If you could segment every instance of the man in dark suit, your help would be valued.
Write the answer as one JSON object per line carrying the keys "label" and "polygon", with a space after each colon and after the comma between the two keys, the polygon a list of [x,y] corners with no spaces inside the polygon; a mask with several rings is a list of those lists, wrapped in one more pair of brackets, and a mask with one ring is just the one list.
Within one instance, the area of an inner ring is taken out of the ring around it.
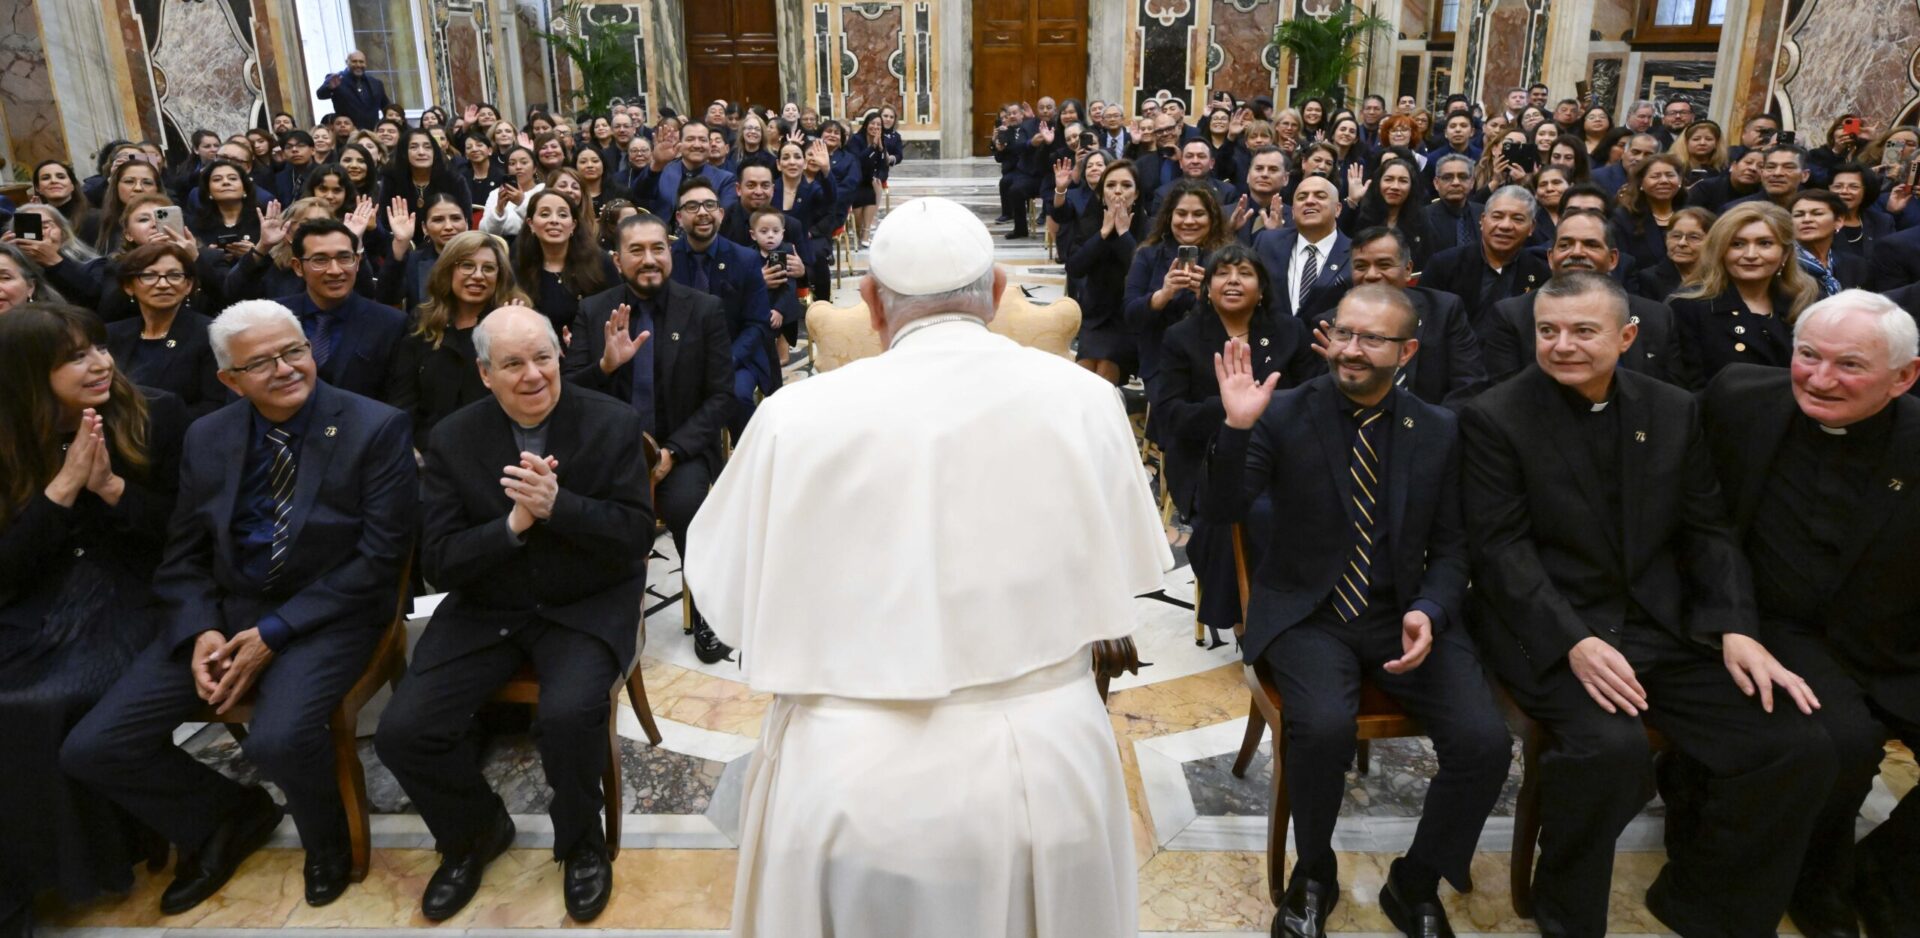
{"label": "man in dark suit", "polygon": [[1331,179],[1317,173],[1301,180],[1292,197],[1292,228],[1268,227],[1254,236],[1254,247],[1267,271],[1273,287],[1273,308],[1277,314],[1297,316],[1311,327],[1331,315],[1352,283],[1349,270],[1350,240],[1337,226],[1341,200]]}
{"label": "man in dark suit", "polygon": [[1885,293],[1904,287],[1920,283],[1920,226],[1872,240],[1869,256],[1869,286],[1875,291]]}
{"label": "man in dark suit", "polygon": [[[708,128],[697,122],[684,125],[676,148],[669,148],[679,156],[661,166],[650,182],[654,189],[648,196],[647,205],[657,214],[670,220],[674,218],[679,191],[691,179],[704,179],[724,208],[731,205],[736,198],[734,174],[718,165],[709,151],[711,144]],[[656,161],[661,158],[661,147],[655,146]]]}
{"label": "man in dark suit", "polygon": [[1596,167],[1591,174],[1591,183],[1601,189],[1609,199],[1617,200],[1633,171],[1645,160],[1665,150],[1666,146],[1653,133],[1637,133],[1627,139],[1623,146],[1621,160]]}
{"label": "man in dark suit", "polygon": [[1480,235],[1477,243],[1461,245],[1432,255],[1419,281],[1422,286],[1454,294],[1462,300],[1476,335],[1485,336],[1489,317],[1496,302],[1534,291],[1549,278],[1547,263],[1524,249],[1534,223],[1536,201],[1524,188],[1509,185],[1496,190],[1486,204],[1480,220]]}
{"label": "man in dark suit", "polygon": [[674,281],[719,298],[729,333],[734,374],[732,384],[735,401],[727,427],[738,438],[755,408],[755,391],[769,395],[779,388],[783,375],[774,360],[772,308],[758,252],[718,236],[722,209],[713,188],[698,179],[683,183],[676,204],[680,235],[672,245]]}
{"label": "man in dark suit", "polygon": [[[1693,388],[1693,377],[1684,366],[1673,313],[1664,303],[1629,295],[1629,322],[1637,327],[1635,339],[1621,354],[1619,366],[1683,388]],[[1530,293],[1501,300],[1484,320],[1483,347],[1489,379],[1496,384],[1525,371],[1534,361],[1534,311],[1539,294]],[[1611,276],[1619,259],[1614,230],[1598,212],[1581,208],[1563,215],[1547,260],[1555,277],[1574,272],[1590,272]]]}
{"label": "man in dark suit", "polygon": [[[1214,173],[1215,161],[1211,148],[1205,141],[1196,139],[1183,143],[1179,152],[1179,178],[1195,181],[1211,188],[1224,211],[1231,212],[1238,199],[1239,193],[1234,183],[1217,177]],[[1163,186],[1156,190],[1150,213],[1157,214],[1170,186]]]}
{"label": "man in dark suit", "polygon": [[[315,168],[314,157],[315,151],[311,135],[305,131],[295,130],[281,136],[280,144],[283,166],[273,176],[273,196],[279,200],[284,208],[300,198],[308,177]],[[196,187],[189,195],[188,206],[193,207],[198,206],[198,191]]]}
{"label": "man in dark suit", "polygon": [[[755,212],[772,206],[774,191],[774,168],[761,163],[751,163],[741,167],[737,177],[735,204],[726,209],[719,228],[720,235],[733,244],[754,251],[759,250],[752,237],[750,219]],[[785,231],[783,241],[794,248],[798,258],[812,257],[812,252],[806,226],[792,214],[783,214]]]}
{"label": "man in dark suit", "polygon": [[[1233,225],[1236,239],[1242,244],[1251,247],[1255,236],[1272,225],[1278,230],[1291,226],[1291,215],[1285,196],[1290,174],[1289,161],[1284,151],[1274,146],[1266,146],[1254,151],[1249,157],[1246,180],[1247,191],[1238,202],[1223,207],[1230,219],[1241,218],[1240,224]],[[1275,206],[1275,199],[1279,200],[1277,216],[1269,211]]]}
{"label": "man in dark suit", "polygon": [[1251,581],[1243,655],[1250,664],[1264,662],[1285,702],[1285,768],[1298,860],[1278,913],[1275,934],[1317,938],[1340,894],[1332,836],[1355,746],[1355,720],[1362,682],[1370,681],[1420,719],[1434,743],[1441,764],[1407,857],[1394,860],[1379,901],[1396,927],[1411,935],[1451,934],[1436,890],[1441,877],[1466,890],[1473,851],[1512,762],[1509,737],[1462,621],[1467,587],[1466,544],[1459,511],[1456,417],[1395,386],[1394,373],[1416,355],[1415,311],[1400,290],[1380,284],[1357,287],[1340,301],[1326,354],[1335,371],[1271,400],[1277,377],[1256,383],[1247,344],[1232,339],[1216,365],[1226,423],[1216,435],[1207,467],[1204,516],[1237,521],[1254,496],[1269,494],[1279,524]]}
{"label": "man in dark suit", "polygon": [[1920,473],[1920,403],[1907,394],[1920,371],[1915,324],[1894,302],[1863,291],[1847,291],[1802,311],[1795,324],[1796,353],[1789,370],[1736,364],[1719,371],[1703,397],[1703,423],[1754,577],[1762,635],[1784,665],[1806,678],[1822,705],[1816,715],[1839,756],[1839,776],[1817,819],[1788,912],[1803,935],[1857,935],[1855,919],[1864,919],[1869,937],[1891,936],[1912,925],[1920,898],[1920,798],[1906,797],[1872,833],[1855,844],[1855,825],[1890,736],[1914,745],[1920,734],[1920,583],[1910,561],[1920,554],[1920,506],[1905,489]]}
{"label": "man in dark suit", "polygon": [[262,775],[284,791],[306,850],[305,883],[308,904],[325,906],[345,891],[350,859],[347,821],[337,785],[328,716],[361,675],[388,622],[415,527],[418,495],[409,419],[400,411],[319,382],[308,339],[287,309],[271,301],[251,301],[230,307],[214,324],[210,335],[223,383],[243,398],[192,425],[183,448],[178,508],[155,588],[164,603],[163,631],[69,736],[62,753],[62,769],[109,798],[180,849],[174,878],[161,897],[162,912],[177,915],[219,891],[243,859],[267,842],[282,813],[263,788],[240,786],[173,745],[172,732],[204,705],[224,714],[246,700],[254,711],[243,750]]}
{"label": "man in dark suit", "polygon": [[1415,310],[1418,353],[1396,371],[1393,381],[1424,401],[1457,409],[1474,389],[1484,385],[1486,378],[1479,341],[1473,333],[1459,299],[1453,295],[1407,284],[1411,273],[1411,252],[1401,234],[1394,228],[1377,226],[1360,231],[1351,245],[1352,278],[1355,285],[1382,284],[1402,290]]}
{"label": "man in dark suit", "polygon": [[361,240],[342,223],[331,218],[304,222],[291,235],[292,270],[306,283],[306,292],[276,300],[295,314],[310,343],[320,379],[337,388],[378,400],[384,392],[391,354],[407,327],[404,313],[360,295],[353,289],[361,267]]}
{"label": "man in dark suit", "polygon": [[[724,462],[721,436],[733,404],[726,314],[715,297],[671,280],[675,260],[662,218],[639,215],[622,220],[616,261],[625,282],[582,302],[562,368],[567,381],[632,402],[644,428],[661,446],[660,464],[655,468],[655,513],[666,522],[676,548],[684,558],[686,531]],[[693,637],[696,654],[708,664],[722,660],[729,653],[695,608]]]}
{"label": "man in dark suit", "polygon": [[427,580],[447,592],[412,655],[409,673],[382,719],[375,746],[433,833],[443,860],[422,894],[422,915],[440,922],[462,909],[478,889],[484,867],[513,841],[514,825],[500,799],[487,785],[469,726],[482,703],[529,662],[541,684],[534,735],[553,796],[554,858],[564,862],[563,893],[569,915],[579,922],[593,921],[611,898],[612,871],[600,817],[608,749],[609,693],[633,667],[653,521],[640,419],[629,403],[580,387],[562,387],[560,341],[544,314],[513,305],[491,312],[473,333],[478,367],[494,397],[463,408],[439,424],[426,451],[423,560]]}
{"label": "man in dark suit", "polygon": [[1429,232],[1432,248],[1435,253],[1463,245],[1478,243],[1482,206],[1469,199],[1475,167],[1473,160],[1464,155],[1455,153],[1439,157],[1432,176],[1437,198],[1424,207],[1426,225]]}
{"label": "man in dark suit", "polygon": [[1183,127],[1173,115],[1164,111],[1154,116],[1151,136],[1138,140],[1139,154],[1135,161],[1139,169],[1141,197],[1148,200],[1146,204],[1154,205],[1160,190],[1173,184],[1180,177],[1179,158]]}
{"label": "man in dark suit", "polygon": [[1692,394],[1616,365],[1636,333],[1622,289],[1603,274],[1566,273],[1543,287],[1534,311],[1537,366],[1481,395],[1462,412],[1463,492],[1475,583],[1473,620],[1481,650],[1522,710],[1547,728],[1553,741],[1541,761],[1541,849],[1534,876],[1536,919],[1544,935],[1597,936],[1605,934],[1615,840],[1646,800],[1652,768],[1646,728],[1660,730],[1676,753],[1703,766],[1712,795],[1694,813],[1668,819],[1669,862],[1646,894],[1647,906],[1666,926],[1685,935],[1773,934],[1785,907],[1813,819],[1803,807],[1824,799],[1834,776],[1832,745],[1808,715],[1818,705],[1802,679],[1781,666],[1758,640],[1751,575],[1727,520]]}
{"label": "man in dark suit", "polygon": [[346,69],[329,75],[315,94],[318,98],[332,100],[335,112],[352,120],[357,129],[371,129],[383,118],[385,110],[392,105],[381,81],[366,74],[368,59],[361,50],[353,50],[346,56]]}

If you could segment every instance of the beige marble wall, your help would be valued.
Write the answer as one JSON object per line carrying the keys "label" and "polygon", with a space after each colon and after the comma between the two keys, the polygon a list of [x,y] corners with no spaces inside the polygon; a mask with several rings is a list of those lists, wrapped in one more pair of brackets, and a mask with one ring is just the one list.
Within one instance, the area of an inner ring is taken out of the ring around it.
{"label": "beige marble wall", "polygon": [[0,7],[0,116],[4,117],[10,152],[16,164],[28,168],[43,159],[68,157],[66,140],[43,41],[37,0],[10,0]]}
{"label": "beige marble wall", "polygon": [[1821,140],[1830,121],[1847,112],[1858,112],[1884,123],[1920,104],[1920,69],[1914,68],[1915,54],[1920,51],[1920,7],[1913,3],[1889,3],[1884,0],[1805,0],[1779,42],[1780,79],[1773,90],[1789,125],[1805,137]]}

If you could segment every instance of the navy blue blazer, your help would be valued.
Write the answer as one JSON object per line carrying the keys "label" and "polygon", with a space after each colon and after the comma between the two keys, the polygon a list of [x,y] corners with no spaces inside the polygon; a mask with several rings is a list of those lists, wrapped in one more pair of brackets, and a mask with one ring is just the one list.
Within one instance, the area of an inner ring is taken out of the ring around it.
{"label": "navy blue blazer", "polygon": [[1334,245],[1328,256],[1321,259],[1318,276],[1302,307],[1296,310],[1293,305],[1288,276],[1291,258],[1299,238],[1298,228],[1263,231],[1255,235],[1253,245],[1268,273],[1272,288],[1271,307],[1278,314],[1295,316],[1303,320],[1310,329],[1322,319],[1331,320],[1340,300],[1352,286],[1350,266],[1351,240],[1336,229]]}
{"label": "navy blue blazer", "polygon": [[119,369],[138,385],[166,391],[181,399],[191,420],[206,415],[232,401],[235,396],[218,380],[218,369],[209,340],[210,318],[184,307],[177,314],[164,340],[145,342],[141,338],[145,320],[140,317],[115,321],[107,325],[108,347]]}
{"label": "navy blue blazer", "polygon": [[[1468,313],[1468,319],[1476,334],[1484,338],[1488,333],[1487,319],[1492,315],[1492,305],[1477,309],[1481,277],[1488,267],[1481,245],[1478,241],[1433,254],[1423,272],[1419,286],[1451,293],[1461,299]],[[1511,263],[1514,268],[1510,297],[1525,294],[1545,285],[1551,275],[1546,260],[1522,248]]]}
{"label": "navy blue blazer", "polygon": [[1869,256],[1869,288],[1883,293],[1901,287],[1920,282],[1920,226],[1873,239]]}
{"label": "navy blue blazer", "polygon": [[1462,302],[1451,294],[1415,286],[1404,289],[1417,314],[1415,337],[1420,341],[1415,355],[1401,370],[1400,384],[1425,402],[1457,410],[1487,378],[1482,342],[1469,324]]}
{"label": "navy blue blazer", "polygon": [[381,81],[371,75],[363,75],[357,78],[348,72],[342,72],[339,84],[330,87],[325,79],[315,93],[315,97],[332,100],[335,112],[349,117],[358,129],[371,129],[376,125],[391,102]]}
{"label": "navy blue blazer", "polygon": [[[752,372],[763,393],[770,394],[779,388],[779,370],[774,364],[773,331],[770,324],[771,302],[761,271],[762,260],[757,252],[716,235],[708,250],[715,260],[707,291],[719,300],[727,323],[731,346],[731,357],[735,369]],[[695,258],[686,240],[683,236],[672,243],[672,280],[690,288],[694,286]]]}
{"label": "navy blue blazer", "polygon": [[[1275,637],[1314,614],[1342,575],[1353,541],[1353,524],[1345,509],[1354,486],[1349,464],[1353,433],[1341,409],[1355,406],[1338,390],[1331,375],[1323,375],[1294,390],[1278,393],[1250,431],[1220,425],[1207,461],[1202,497],[1202,514],[1219,522],[1238,521],[1259,494],[1270,495],[1277,523],[1258,569],[1250,576],[1246,635],[1240,644],[1245,661],[1256,662]],[[1391,394],[1383,526],[1388,533],[1398,610],[1421,609],[1433,620],[1436,637],[1471,647],[1464,631],[1447,628],[1464,615],[1468,575],[1468,549],[1459,496],[1460,446],[1457,419],[1452,412],[1423,402],[1402,387]]]}
{"label": "navy blue blazer", "polygon": [[[653,182],[654,192],[647,205],[656,214],[665,219],[675,219],[679,188],[687,172],[686,166],[682,160],[674,160],[660,171]],[[734,175],[714,164],[710,163],[703,166],[700,172],[704,179],[711,184],[723,209],[731,206],[737,199]]]}
{"label": "navy blue blazer", "polygon": [[166,638],[175,648],[209,629],[231,636],[252,627],[266,614],[275,614],[290,627],[295,640],[320,630],[379,627],[390,619],[401,566],[411,549],[418,510],[418,484],[408,417],[398,410],[322,383],[316,383],[306,407],[312,410],[307,437],[301,443],[291,514],[291,540],[280,587],[269,593],[240,570],[232,529],[255,408],[249,401],[239,400],[195,422],[186,433],[180,469],[179,497],[163,559],[155,577],[155,592],[167,606]]}
{"label": "navy blue blazer", "polygon": [[[319,371],[321,380],[337,388],[377,400],[384,394],[393,350],[406,330],[406,316],[398,310],[351,292],[341,304],[330,311],[336,318],[333,335],[333,348],[326,366]],[[303,319],[320,310],[305,292],[275,300]]]}

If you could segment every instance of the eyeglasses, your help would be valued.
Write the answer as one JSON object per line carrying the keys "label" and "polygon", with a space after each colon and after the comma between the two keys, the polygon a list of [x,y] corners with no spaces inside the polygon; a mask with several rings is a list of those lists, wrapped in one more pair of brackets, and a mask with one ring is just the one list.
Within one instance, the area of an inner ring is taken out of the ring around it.
{"label": "eyeglasses", "polygon": [[346,269],[357,266],[361,253],[356,251],[327,255],[309,255],[299,259],[305,264],[317,270],[340,269]]}
{"label": "eyeglasses", "polygon": [[703,200],[686,202],[679,205],[679,211],[690,214],[708,213],[717,212],[720,208],[720,203],[716,200]]}
{"label": "eyeglasses", "polygon": [[135,279],[142,285],[151,287],[164,282],[170,286],[178,285],[189,279],[186,273],[180,271],[160,272],[147,271],[135,274]]}
{"label": "eyeglasses", "polygon": [[1702,244],[1706,239],[1706,235],[1698,233],[1669,233],[1666,238],[1670,243],[1675,241],[1686,244]]}
{"label": "eyeglasses", "polygon": [[1358,340],[1360,347],[1368,351],[1380,351],[1397,344],[1409,341],[1411,337],[1392,337],[1354,331],[1344,327],[1335,327],[1330,330],[1329,335],[1335,347],[1344,347],[1350,342]]}
{"label": "eyeglasses", "polygon": [[277,363],[284,362],[290,366],[297,366],[308,358],[311,352],[311,345],[304,342],[288,348],[276,355],[271,355],[228,369],[233,373],[252,377],[256,377],[269,372],[277,367]]}

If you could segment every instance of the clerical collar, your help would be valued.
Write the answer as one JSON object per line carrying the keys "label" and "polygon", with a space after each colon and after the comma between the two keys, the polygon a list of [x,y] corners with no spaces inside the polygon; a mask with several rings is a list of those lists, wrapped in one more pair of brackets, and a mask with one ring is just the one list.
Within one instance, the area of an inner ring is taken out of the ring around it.
{"label": "clerical collar", "polygon": [[1889,405],[1869,417],[1843,427],[1829,427],[1808,417],[1803,412],[1799,415],[1805,422],[1820,431],[1819,438],[1843,440],[1850,444],[1867,445],[1886,439],[1892,429],[1896,407]]}
{"label": "clerical collar", "polygon": [[1602,401],[1594,402],[1574,388],[1556,382],[1554,387],[1571,409],[1578,413],[1598,414],[1607,411],[1616,398],[1618,390],[1618,381],[1610,382],[1606,396]]}
{"label": "clerical collar", "polygon": [[978,316],[962,313],[951,313],[930,316],[913,321],[905,326],[893,336],[889,348],[896,347],[909,336],[926,328],[947,323],[962,322],[969,323],[985,329],[987,325]]}

